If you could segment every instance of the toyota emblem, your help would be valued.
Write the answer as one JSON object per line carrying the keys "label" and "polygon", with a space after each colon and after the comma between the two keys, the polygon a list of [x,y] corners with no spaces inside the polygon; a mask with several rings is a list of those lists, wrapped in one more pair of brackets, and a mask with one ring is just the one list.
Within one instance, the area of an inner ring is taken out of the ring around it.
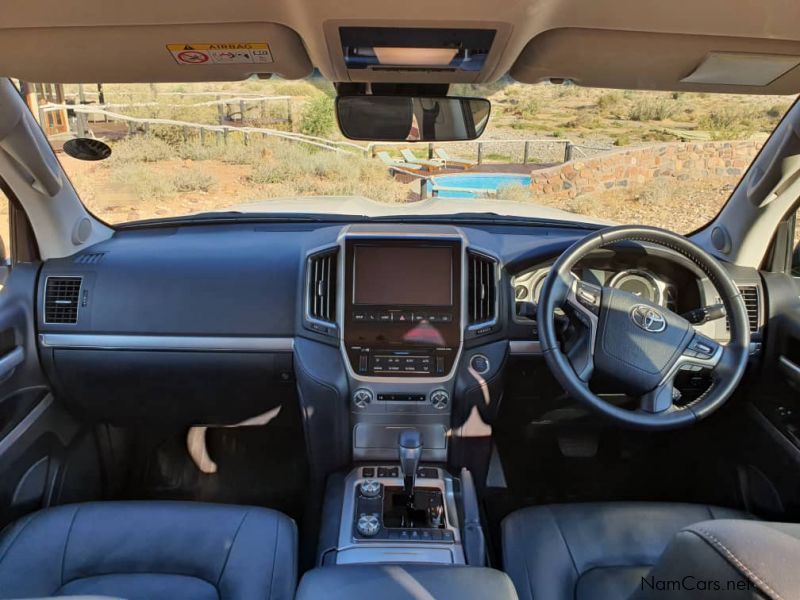
{"label": "toyota emblem", "polygon": [[658,333],[664,331],[667,325],[665,317],[657,310],[647,305],[639,304],[632,308],[630,314],[632,320],[637,326],[646,331],[652,333]]}

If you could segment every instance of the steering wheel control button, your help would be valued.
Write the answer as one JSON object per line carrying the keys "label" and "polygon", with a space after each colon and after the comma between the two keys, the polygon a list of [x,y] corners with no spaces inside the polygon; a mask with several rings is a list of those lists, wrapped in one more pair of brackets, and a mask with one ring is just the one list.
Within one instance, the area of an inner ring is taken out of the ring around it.
{"label": "steering wheel control button", "polygon": [[361,536],[368,537],[373,537],[380,531],[381,527],[380,519],[378,513],[373,513],[369,514],[361,514],[358,519],[356,526],[358,532]]}
{"label": "steering wheel control button", "polygon": [[685,355],[690,357],[707,359],[712,357],[716,351],[718,345],[714,341],[699,335],[695,335],[684,353]]}
{"label": "steering wheel control button", "polygon": [[442,410],[448,407],[449,401],[449,396],[448,391],[439,389],[431,393],[430,400],[433,407],[439,410]]}
{"label": "steering wheel control button", "polygon": [[361,495],[367,498],[373,498],[379,496],[381,491],[381,484],[377,480],[373,479],[366,479],[360,483],[359,488]]}
{"label": "steering wheel control button", "polygon": [[594,286],[593,286],[580,282],[577,286],[575,293],[577,301],[584,307],[594,314],[599,316],[600,302],[600,290]]}
{"label": "steering wheel control button", "polygon": [[356,390],[353,395],[353,402],[356,407],[362,409],[367,407],[371,403],[373,399],[373,395],[371,391],[362,387],[361,389]]}
{"label": "steering wheel control button", "polygon": [[471,357],[470,366],[474,371],[480,375],[483,375],[489,372],[490,368],[490,364],[488,358],[481,354],[477,354]]}

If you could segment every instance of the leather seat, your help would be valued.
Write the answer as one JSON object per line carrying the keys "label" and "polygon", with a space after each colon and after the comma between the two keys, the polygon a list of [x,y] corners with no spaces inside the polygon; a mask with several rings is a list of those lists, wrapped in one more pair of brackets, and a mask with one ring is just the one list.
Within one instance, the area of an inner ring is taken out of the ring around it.
{"label": "leather seat", "polygon": [[752,519],[740,511],[703,505],[668,503],[625,503],[595,503],[540,506],[523,509],[510,514],[502,523],[503,559],[505,570],[511,578],[521,600],[597,600],[629,598],[641,584],[641,580],[650,570],[676,533],[694,523],[716,519]]}
{"label": "leather seat", "polygon": [[34,513],[9,526],[0,537],[0,598],[31,598],[51,596],[107,596],[129,600],[288,600],[293,597],[296,583],[297,532],[293,521],[281,513],[263,508],[185,502],[154,501],[90,503],[59,506]]}

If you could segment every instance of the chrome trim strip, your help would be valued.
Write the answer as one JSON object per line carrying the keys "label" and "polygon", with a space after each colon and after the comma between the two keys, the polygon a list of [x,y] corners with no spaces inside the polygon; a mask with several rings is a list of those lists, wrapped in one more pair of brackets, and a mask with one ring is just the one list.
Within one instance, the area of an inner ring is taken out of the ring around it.
{"label": "chrome trim strip", "polygon": [[509,342],[510,354],[515,355],[542,355],[541,343],[539,341],[527,340],[512,340]]}
{"label": "chrome trim strip", "polygon": [[0,358],[0,379],[4,379],[10,376],[16,368],[24,362],[25,356],[25,352],[23,346],[17,346]]}
{"label": "chrome trim strip", "polygon": [[0,457],[14,446],[17,441],[28,431],[53,403],[54,399],[53,395],[48,393],[35,405],[27,415],[0,440]]}
{"label": "chrome trim strip", "polygon": [[780,365],[785,368],[789,373],[795,376],[800,380],[800,366],[799,366],[785,356],[781,355],[779,358]]}
{"label": "chrome trim strip", "polygon": [[99,334],[39,334],[39,341],[42,346],[51,348],[111,350],[199,351],[208,352],[293,352],[294,337],[236,337],[186,336],[134,335]]}

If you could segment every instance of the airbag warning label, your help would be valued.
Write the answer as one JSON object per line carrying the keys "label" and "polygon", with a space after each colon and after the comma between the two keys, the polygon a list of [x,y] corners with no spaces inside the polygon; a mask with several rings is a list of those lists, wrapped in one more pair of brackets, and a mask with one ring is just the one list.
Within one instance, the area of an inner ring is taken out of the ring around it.
{"label": "airbag warning label", "polygon": [[236,64],[247,63],[254,64],[273,63],[273,58],[268,44],[261,42],[253,43],[219,43],[215,44],[199,43],[168,44],[167,49],[179,65],[227,64]]}

